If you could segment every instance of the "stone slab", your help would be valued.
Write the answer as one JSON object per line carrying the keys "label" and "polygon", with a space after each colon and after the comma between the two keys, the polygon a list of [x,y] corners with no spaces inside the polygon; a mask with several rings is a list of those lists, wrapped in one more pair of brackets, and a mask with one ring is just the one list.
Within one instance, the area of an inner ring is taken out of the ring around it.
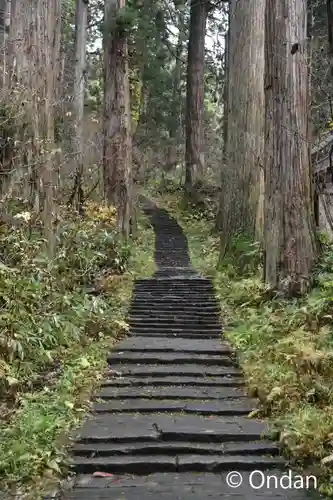
{"label": "stone slab", "polygon": [[226,387],[218,389],[209,387],[196,388],[186,387],[162,387],[156,388],[152,386],[137,388],[101,388],[96,394],[96,398],[113,399],[129,398],[140,399],[144,398],[155,399],[193,399],[202,400],[215,399],[220,400],[233,398],[233,399],[245,397],[247,396],[245,390]]}
{"label": "stone slab", "polygon": [[258,454],[269,455],[275,455],[279,454],[279,448],[275,442],[261,440],[261,441],[234,443],[210,443],[170,441],[166,442],[150,442],[128,443],[77,443],[72,448],[72,452],[85,456],[92,454],[112,456],[117,455],[149,455],[153,454],[172,455],[189,453],[202,455],[209,454],[222,454],[220,455],[231,454],[254,455]]}
{"label": "stone slab", "polygon": [[199,401],[187,400],[152,400],[146,399],[112,400],[101,403],[95,403],[93,407],[94,411],[102,413],[111,412],[129,412],[133,413],[137,412],[144,413],[188,413],[210,415],[210,416],[217,415],[247,415],[256,408],[256,401],[249,398],[241,398],[243,399]]}
{"label": "stone slab", "polygon": [[118,373],[123,376],[157,377],[168,376],[176,376],[207,377],[232,376],[240,376],[242,372],[237,366],[207,366],[188,364],[159,365],[152,364],[138,365],[128,364],[130,365],[119,364],[113,363],[109,370],[108,370],[105,375]]}
{"label": "stone slab", "polygon": [[130,337],[125,340],[117,344],[113,352],[124,351],[135,351],[148,352],[152,351],[192,353],[211,354],[227,354],[233,351],[230,345],[226,342],[210,339],[197,339],[189,341],[179,338],[145,338],[143,337],[137,338]]}
{"label": "stone slab", "polygon": [[253,455],[190,455],[170,456],[166,455],[144,456],[105,456],[90,458],[79,456],[73,458],[72,463],[80,473],[92,473],[100,470],[110,473],[124,473],[141,474],[149,470],[153,473],[166,471],[175,472],[186,472],[190,471],[195,472],[217,472],[234,470],[236,467],[240,470],[259,470],[279,467],[284,467],[285,462],[282,458],[276,457],[269,457]]}
{"label": "stone slab", "polygon": [[157,378],[157,377],[142,378],[128,377],[115,377],[108,379],[104,379],[101,384],[101,387],[142,387],[146,386],[159,387],[205,387],[241,387],[245,385],[244,378],[236,378],[232,377],[216,378],[203,377],[199,378],[195,377],[180,377],[174,376]]}
{"label": "stone slab", "polygon": [[122,351],[118,351],[110,354],[107,359],[109,364],[118,363],[151,364],[197,364],[209,366],[212,365],[220,365],[225,366],[233,364],[233,360],[227,356],[190,353],[173,352],[169,353],[160,352],[155,353],[151,352],[134,352]]}
{"label": "stone slab", "polygon": [[197,415],[158,415],[128,414],[124,414],[99,414],[88,419],[78,433],[77,438],[81,440],[93,440],[98,441],[109,440],[120,441],[147,440],[164,439],[189,440],[205,442],[212,441],[217,442],[261,440],[268,428],[261,422],[248,419],[244,417],[217,417],[213,418]]}

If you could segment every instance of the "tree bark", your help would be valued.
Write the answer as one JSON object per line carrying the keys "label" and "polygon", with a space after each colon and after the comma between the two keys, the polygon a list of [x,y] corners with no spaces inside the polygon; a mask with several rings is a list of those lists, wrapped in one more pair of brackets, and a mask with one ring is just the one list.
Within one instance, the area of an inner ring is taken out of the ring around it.
{"label": "tree bark", "polygon": [[[229,98],[228,94],[229,68],[229,56],[230,32],[229,28],[224,37],[225,41],[224,64],[224,77],[223,100],[223,125],[222,129],[223,137],[223,160],[221,172],[221,184],[223,184],[223,171],[226,167],[227,163],[227,155],[228,133],[228,102]],[[220,189],[220,196],[217,214],[216,213],[215,227],[215,231],[221,231],[223,224],[224,196],[225,194],[223,189]],[[228,12],[229,22],[230,24],[230,17]]]}
{"label": "tree bark", "polygon": [[105,38],[104,42],[105,60],[104,125],[104,189],[106,201],[109,205],[113,204],[117,207],[118,219],[118,227],[121,233],[127,238],[130,233],[130,227],[132,187],[132,175],[131,171],[132,163],[131,117],[130,110],[130,94],[128,74],[128,51],[126,33],[118,31],[111,32],[111,26],[116,25],[115,20],[119,9],[125,8],[125,0],[108,0],[105,4]]}
{"label": "tree bark", "polygon": [[185,164],[185,188],[190,192],[195,182],[202,179],[204,168],[204,160],[202,148],[203,138],[203,121],[204,99],[204,78],[205,56],[205,39],[207,12],[207,2],[204,0],[191,0],[190,29],[188,48],[187,85],[186,114],[186,141]]}
{"label": "tree bark", "polygon": [[305,0],[266,0],[265,29],[266,36],[265,53],[265,213],[265,282],[285,296],[303,294],[309,289],[311,269],[316,257],[316,245],[311,195],[311,179],[309,150],[307,141],[309,109],[307,50],[307,6]]}
{"label": "tree bark", "polygon": [[82,210],[83,198],[82,178],[83,176],[83,151],[84,147],[83,142],[83,128],[84,106],[85,80],[86,50],[87,30],[88,0],[76,0],[76,28],[75,51],[76,56],[75,65],[75,73],[73,97],[74,99],[74,125],[73,150],[75,154],[76,170],[76,175],[72,194],[70,199],[70,203],[75,203],[79,211]]}
{"label": "tree bark", "polygon": [[7,86],[8,82],[7,52],[7,43],[10,23],[11,15],[11,0],[0,0],[0,62],[0,71],[2,80],[0,85],[3,87]]}
{"label": "tree bark", "polygon": [[181,95],[180,86],[183,73],[183,63],[182,58],[184,42],[186,39],[187,34],[184,28],[185,6],[184,0],[175,3],[175,8],[178,9],[177,17],[178,37],[175,55],[175,65],[173,75],[173,86],[169,132],[169,137],[170,143],[168,149],[168,155],[166,165],[166,170],[171,171],[177,164],[178,156],[177,151],[182,139],[182,124],[183,118],[182,114]]}
{"label": "tree bark", "polygon": [[226,131],[225,159],[222,174],[222,192],[219,223],[221,234],[221,258],[223,258],[233,237],[240,233],[253,240],[256,236],[256,226],[260,222],[259,193],[261,172],[263,168],[264,114],[264,89],[263,85],[264,63],[264,24],[265,0],[231,0],[229,8],[229,24],[230,28],[228,82],[228,99]]}

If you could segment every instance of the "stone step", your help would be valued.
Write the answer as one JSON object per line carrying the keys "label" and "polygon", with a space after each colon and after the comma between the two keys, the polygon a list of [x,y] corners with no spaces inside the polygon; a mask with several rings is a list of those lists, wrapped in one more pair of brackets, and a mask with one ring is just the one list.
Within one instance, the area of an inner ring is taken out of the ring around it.
{"label": "stone step", "polygon": [[211,316],[206,318],[192,317],[182,319],[176,316],[163,317],[162,315],[158,318],[143,317],[131,316],[127,318],[127,323],[131,326],[136,327],[134,326],[160,327],[164,327],[164,325],[176,326],[180,328],[192,327],[209,328],[221,328],[220,323],[218,319]]}
{"label": "stone step", "polygon": [[200,277],[194,276],[196,277],[180,278],[173,278],[172,280],[168,280],[159,278],[139,278],[134,281],[134,286],[142,286],[146,285],[149,286],[160,285],[166,283],[170,283],[170,281],[176,285],[185,285],[190,286],[198,284],[200,285],[204,285],[212,287],[211,279],[204,277]]}
{"label": "stone step", "polygon": [[205,301],[214,302],[214,295],[208,292],[184,291],[175,290],[173,291],[165,291],[160,293],[152,291],[150,292],[133,292],[133,300],[145,299],[163,300],[167,300],[169,301],[174,300],[189,301],[199,303]]}
{"label": "stone step", "polygon": [[168,333],[169,335],[176,334],[188,333],[195,334],[199,334],[204,336],[210,334],[222,334],[222,329],[220,325],[216,325],[208,326],[206,325],[202,327],[198,326],[184,325],[184,326],[178,328],[174,325],[152,326],[135,326],[137,325],[131,327],[131,333],[147,333],[147,335],[150,333],[159,334]]}
{"label": "stone step", "polygon": [[148,364],[135,366],[131,364],[127,366],[120,364],[111,364],[113,365],[106,370],[106,376],[115,375],[118,373],[122,376],[152,377],[183,376],[183,377],[187,376],[199,378],[209,377],[232,376],[239,376],[242,374],[242,370],[236,366],[207,366],[188,364],[160,365]]}
{"label": "stone step", "polygon": [[220,389],[208,387],[195,388],[185,387],[162,387],[146,386],[141,388],[114,388],[106,387],[99,390],[96,394],[96,398],[109,399],[118,399],[122,398],[133,399],[154,399],[158,400],[163,399],[176,399],[217,400],[242,398],[246,398],[246,391],[238,388],[225,387]]}
{"label": "stone step", "polygon": [[132,301],[132,305],[145,305],[146,307],[151,306],[166,305],[171,308],[174,305],[184,307],[189,306],[198,310],[208,308],[216,307],[220,307],[218,302],[212,298],[208,300],[200,299],[200,297],[183,297],[169,296],[161,297],[152,295],[150,296],[140,296],[134,295]]}
{"label": "stone step", "polygon": [[178,310],[186,312],[199,312],[204,311],[208,312],[216,310],[221,311],[221,306],[218,302],[211,298],[209,301],[205,301],[203,302],[198,299],[194,300],[193,298],[189,300],[187,299],[174,299],[165,300],[162,296],[162,298],[154,296],[156,297],[143,298],[133,296],[130,305],[131,309],[135,307],[148,309],[150,306],[157,310],[175,311]]}
{"label": "stone step", "polygon": [[160,282],[154,285],[148,284],[138,286],[137,284],[134,284],[134,293],[147,292],[149,293],[154,292],[160,293],[177,291],[182,292],[194,292],[198,293],[202,292],[207,293],[214,295],[214,287],[210,284],[198,284],[193,281],[195,280],[188,280],[187,282],[173,281],[170,280],[166,281]]}
{"label": "stone step", "polygon": [[166,352],[157,353],[143,352],[129,352],[125,351],[123,352],[113,353],[108,356],[107,360],[109,364],[117,363],[152,364],[179,364],[183,363],[190,364],[202,364],[207,366],[212,365],[221,365],[225,366],[234,364],[234,360],[227,356],[203,354],[174,352],[170,353]]}
{"label": "stone step", "polygon": [[147,476],[115,475],[105,478],[97,478],[87,474],[77,474],[75,484],[75,490],[64,492],[64,500],[139,500],[143,499],[152,500],[220,500],[224,498],[238,500],[265,500],[269,499],[283,500],[317,500],[322,498],[317,490],[308,490],[305,479],[303,488],[293,487],[293,481],[288,489],[285,485],[286,481],[281,481],[286,472],[273,468],[257,472],[241,470],[242,483],[237,487],[231,488],[228,484],[228,475],[230,471],[223,472],[219,474],[207,473],[194,474],[186,472],[178,473],[152,473]]}
{"label": "stone step", "polygon": [[100,413],[114,412],[119,413],[173,413],[196,414],[214,416],[214,415],[227,416],[247,415],[256,408],[257,404],[256,400],[248,398],[235,399],[218,401],[214,400],[205,401],[199,400],[159,400],[141,399],[117,400],[105,401],[102,403],[95,403],[93,408],[95,412]]}
{"label": "stone step", "polygon": [[170,377],[154,378],[141,378],[131,377],[106,379],[101,383],[101,387],[142,387],[146,386],[157,387],[207,387],[240,387],[245,385],[244,378],[232,378],[228,377],[222,378],[206,378],[176,377],[168,376]]}
{"label": "stone step", "polygon": [[180,327],[184,326],[188,326],[204,328],[213,326],[221,329],[221,324],[218,316],[216,315],[199,316],[189,315],[184,315],[181,313],[174,313],[170,314],[162,314],[156,315],[149,314],[141,315],[135,314],[137,315],[130,314],[126,320],[129,325],[138,326],[144,326],[167,325]]}
{"label": "stone step", "polygon": [[187,330],[199,331],[214,330],[221,330],[221,326],[219,321],[212,319],[205,321],[191,320],[187,320],[180,322],[178,318],[172,319],[173,318],[165,319],[152,319],[146,318],[142,320],[127,320],[128,323],[131,329],[140,328],[168,329]]}
{"label": "stone step", "polygon": [[119,343],[113,351],[115,354],[119,351],[161,352],[177,352],[188,353],[215,354],[229,354],[234,351],[229,344],[219,340],[203,339],[196,339],[189,342],[188,340],[173,338],[147,338],[143,337],[137,338],[129,337],[129,338]]}
{"label": "stone step", "polygon": [[168,338],[191,339],[221,339],[221,331],[216,332],[204,333],[197,333],[180,331],[180,332],[171,331],[166,330],[162,332],[157,331],[148,331],[140,329],[131,330],[131,336],[136,337],[141,337],[162,338],[160,337]]}
{"label": "stone step", "polygon": [[168,308],[166,307],[163,309],[162,307],[150,309],[147,307],[130,307],[128,311],[128,316],[136,316],[140,318],[153,317],[159,318],[162,316],[168,317],[171,316],[178,316],[182,318],[194,318],[219,317],[221,313],[220,309],[214,308],[210,310],[204,309],[196,310],[198,309],[185,309],[181,307],[176,308],[172,307]]}
{"label": "stone step", "polygon": [[176,441],[211,442],[217,443],[226,442],[243,442],[258,441],[264,438],[264,434],[267,433],[268,428],[261,422],[245,418],[240,416],[211,418],[198,415],[167,415],[145,414],[125,414],[99,414],[86,421],[77,435],[77,442],[98,442],[102,441],[123,443],[137,441],[163,441],[170,440]]}
{"label": "stone step", "polygon": [[95,457],[99,456],[136,455],[150,455],[154,454],[159,455],[193,454],[204,455],[210,454],[229,455],[255,455],[259,453],[267,455],[278,455],[280,451],[278,445],[270,441],[263,441],[244,442],[210,443],[169,441],[165,442],[158,442],[122,443],[78,443],[73,446],[71,450],[77,455],[84,456],[91,456]]}
{"label": "stone step", "polygon": [[177,457],[165,456],[161,455],[157,456],[132,456],[102,457],[88,458],[79,456],[75,456],[72,461],[78,473],[92,473],[98,470],[102,470],[109,473],[146,474],[148,469],[151,473],[158,472],[214,472],[229,471],[237,468],[237,470],[261,470],[269,468],[284,467],[285,461],[279,457],[269,457],[254,455],[214,455],[206,456],[194,454],[190,454]]}
{"label": "stone step", "polygon": [[210,298],[214,298],[214,292],[213,288],[203,287],[196,287],[192,285],[184,286],[165,284],[164,286],[154,287],[134,287],[133,293],[134,297],[137,295],[144,295],[146,294],[151,295],[162,296],[166,295],[187,296],[192,295],[199,296],[204,295]]}

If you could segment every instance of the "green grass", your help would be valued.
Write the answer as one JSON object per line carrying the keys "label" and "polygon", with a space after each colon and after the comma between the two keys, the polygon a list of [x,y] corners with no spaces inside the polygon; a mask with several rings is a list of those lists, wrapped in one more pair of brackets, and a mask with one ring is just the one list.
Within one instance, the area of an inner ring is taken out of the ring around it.
{"label": "green grass", "polygon": [[[127,328],[124,318],[131,295],[133,280],[138,276],[149,276],[154,270],[154,242],[153,233],[145,218],[139,214],[137,237],[128,245],[124,245],[115,238],[114,211],[95,205],[89,205],[85,219],[80,219],[64,211],[56,258],[51,265],[41,252],[42,242],[37,233],[29,237],[25,230],[5,230],[1,235],[3,266],[0,270],[0,295],[4,298],[0,312],[0,444],[0,485],[3,490],[37,499],[56,485],[67,472],[67,451],[70,433],[78,426],[89,409],[91,392],[96,388],[106,366],[106,355],[110,347]],[[98,297],[89,296],[86,291],[92,287],[101,291]]]}
{"label": "green grass", "polygon": [[259,398],[259,408],[253,415],[264,418],[279,431],[279,438],[287,456],[294,464],[316,475],[322,493],[329,496],[333,495],[333,488],[330,480],[333,461],[333,284],[333,248],[328,245],[319,266],[315,271],[315,288],[304,298],[297,300],[270,299],[261,277],[260,253],[257,247],[240,238],[234,241],[233,255],[224,261],[218,270],[219,244],[218,237],[212,233],[213,222],[184,211],[181,193],[159,196],[155,194],[155,200],[161,206],[167,206],[170,212],[177,217],[188,238],[192,262],[204,275],[213,277],[217,295],[220,300],[224,321],[227,325],[225,334],[238,351],[240,362],[246,377],[249,394]]}

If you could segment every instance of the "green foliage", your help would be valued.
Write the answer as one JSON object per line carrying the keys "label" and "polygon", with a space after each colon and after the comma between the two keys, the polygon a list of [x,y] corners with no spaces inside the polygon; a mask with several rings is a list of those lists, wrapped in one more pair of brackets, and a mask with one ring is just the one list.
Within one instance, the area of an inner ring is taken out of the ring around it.
{"label": "green foliage", "polygon": [[98,110],[100,107],[102,103],[102,99],[103,91],[102,86],[102,82],[99,78],[99,80],[93,80],[88,82],[88,88],[86,94],[85,101],[88,106],[94,111]]}
{"label": "green foliage", "polygon": [[[104,364],[105,342],[94,343],[90,341],[88,345],[84,348],[78,344],[63,355],[61,369],[58,379],[54,381],[53,385],[45,385],[40,391],[25,393],[20,397],[20,406],[12,418],[10,424],[0,428],[0,452],[1,456],[0,465],[1,477],[6,479],[7,484],[30,481],[43,475],[43,487],[50,478],[54,480],[66,470],[65,463],[65,450],[60,438],[81,422],[83,411],[87,406],[87,400],[90,391],[98,379],[97,375],[102,369]],[[86,392],[81,392],[83,386]]]}
{"label": "green foliage", "polygon": [[101,298],[93,298],[85,293],[85,287],[91,285],[102,269],[107,272],[120,273],[125,271],[129,255],[129,249],[118,245],[114,232],[96,228],[96,224],[88,221],[65,223],[59,236],[59,250],[52,264],[42,254],[43,241],[36,236],[32,239],[28,238],[23,230],[12,229],[2,234],[0,241],[1,246],[0,291],[1,300],[0,327],[0,356],[5,370],[0,376],[0,387],[4,392],[8,387],[8,379],[17,378],[17,388],[26,383],[33,370],[42,369],[54,360],[53,350],[62,347],[68,347],[74,343],[84,341],[88,334],[85,326],[89,323],[99,324],[101,330],[107,332],[112,323],[107,302]]}
{"label": "green foliage", "polygon": [[104,28],[104,32],[108,32],[117,37],[129,37],[138,19],[139,10],[128,3],[126,6],[112,12],[109,11],[107,24]]}
{"label": "green foliage", "polygon": [[234,277],[239,276],[245,277],[253,274],[258,271],[262,262],[262,251],[258,242],[252,242],[246,235],[240,234],[232,238],[228,252],[223,261],[219,262],[219,269],[229,269],[229,271]]}
{"label": "green foliage", "polygon": [[[44,470],[52,470],[56,474],[62,471],[63,443],[57,441],[60,436],[76,423],[88,395],[81,401],[81,389],[88,389],[96,379],[103,363],[106,349],[106,339],[114,338],[127,325],[123,322],[124,304],[128,299],[131,281],[126,278],[129,261],[132,257],[129,246],[124,246],[116,236],[115,219],[115,210],[88,203],[85,217],[81,218],[66,209],[61,210],[61,229],[58,235],[58,244],[55,259],[51,263],[43,253],[44,243],[36,229],[30,234],[24,226],[20,229],[1,227],[0,240],[1,255],[0,274],[0,392],[1,417],[0,422],[0,476],[7,483],[36,479]],[[99,290],[99,296],[93,296],[88,293],[88,287]]]}

